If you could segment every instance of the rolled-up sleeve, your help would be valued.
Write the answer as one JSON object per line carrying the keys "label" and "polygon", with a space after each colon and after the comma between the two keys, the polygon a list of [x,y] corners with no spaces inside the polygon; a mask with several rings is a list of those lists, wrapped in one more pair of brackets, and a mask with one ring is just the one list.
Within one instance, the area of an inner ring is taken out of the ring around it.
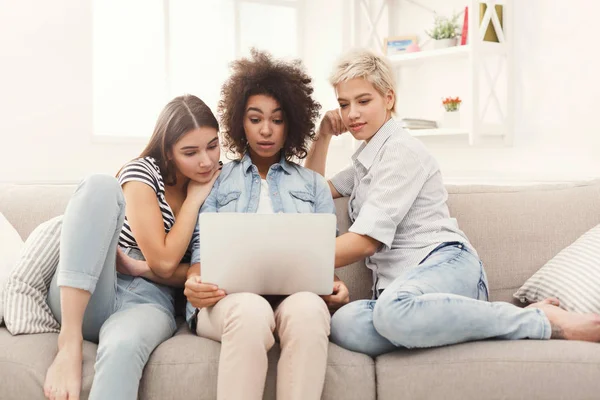
{"label": "rolled-up sleeve", "polygon": [[354,187],[355,169],[353,165],[351,165],[339,172],[330,179],[331,183],[334,187],[341,195],[346,197],[350,195]]}
{"label": "rolled-up sleeve", "polygon": [[378,162],[374,163],[369,172],[372,176],[370,184],[363,195],[366,199],[360,209],[356,218],[349,231],[359,234],[368,236],[381,242],[386,248],[390,249],[398,227],[413,205],[428,177],[428,173],[415,154],[402,145],[387,147]]}
{"label": "rolled-up sleeve", "polygon": [[[329,186],[324,178],[320,174],[315,173],[315,213],[330,213],[336,215],[336,210],[332,195]],[[339,236],[339,229],[336,221],[336,237]]]}
{"label": "rolled-up sleeve", "polygon": [[[200,237],[199,216],[194,230],[190,244],[191,255],[191,259],[190,264],[200,263]],[[219,184],[219,179],[217,179],[208,197],[207,197],[200,210],[200,214],[206,212],[217,212],[217,196]]]}
{"label": "rolled-up sleeve", "polygon": [[315,213],[329,213],[336,214],[335,205],[328,185],[325,179],[319,174],[315,173]]}

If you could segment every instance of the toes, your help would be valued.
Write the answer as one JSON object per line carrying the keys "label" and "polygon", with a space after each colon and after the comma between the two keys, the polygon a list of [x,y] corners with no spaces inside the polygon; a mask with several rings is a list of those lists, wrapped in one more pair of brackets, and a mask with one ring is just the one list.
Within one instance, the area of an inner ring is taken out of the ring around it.
{"label": "toes", "polygon": [[545,308],[542,306],[550,306],[559,307],[560,305],[560,301],[556,298],[547,298],[538,302],[530,304],[525,308]]}
{"label": "toes", "polygon": [[543,301],[549,304],[556,306],[560,306],[560,302],[559,299],[555,298],[548,298]]}

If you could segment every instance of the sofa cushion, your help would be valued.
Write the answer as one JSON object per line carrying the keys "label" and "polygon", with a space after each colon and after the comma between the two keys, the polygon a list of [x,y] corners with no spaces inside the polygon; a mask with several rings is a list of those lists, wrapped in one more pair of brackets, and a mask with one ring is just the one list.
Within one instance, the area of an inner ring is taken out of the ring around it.
{"label": "sofa cushion", "polygon": [[[51,364],[57,352],[57,343],[58,335],[54,333],[13,336],[4,328],[0,328],[0,398],[7,400],[44,400],[43,386],[47,369]],[[89,395],[94,373],[94,366],[97,346],[84,340],[83,349],[83,362],[82,399],[86,399]]]}
{"label": "sofa cushion", "polygon": [[600,313],[600,261],[597,256],[600,252],[600,225],[597,225],[582,236],[572,244],[558,254],[530,278],[525,283],[513,296],[523,302],[537,302],[549,297],[559,298],[562,309],[582,313]]}
{"label": "sofa cushion", "polygon": [[60,326],[54,317],[46,301],[49,286],[55,273],[59,258],[59,251],[60,233],[62,225],[62,216],[58,216],[38,226],[27,239],[19,260],[7,281],[4,294],[5,316],[5,323],[8,330],[14,335],[28,333],[40,333],[59,332]]}
{"label": "sofa cushion", "polygon": [[23,242],[17,231],[14,228],[5,218],[1,212],[0,214],[0,325],[2,325],[4,312],[3,299],[3,295],[5,284],[17,261],[23,246]]}
{"label": "sofa cushion", "polygon": [[[193,335],[185,324],[181,324],[175,336],[163,343],[154,351],[145,368],[140,387],[140,398],[147,399],[187,398],[202,399],[216,399],[218,362],[220,350],[220,343]],[[341,399],[345,398],[367,400],[376,398],[375,387],[375,368],[373,359],[365,355],[348,351],[330,343],[325,384],[322,399]],[[275,399],[276,366],[280,351],[277,343],[268,354],[269,364],[264,399]]]}
{"label": "sofa cushion", "polygon": [[400,350],[377,358],[376,363],[378,400],[405,399],[474,399],[491,398],[514,399],[597,399],[600,392],[600,345],[596,343],[555,340],[546,341],[520,340],[516,341],[482,341],[424,350]]}

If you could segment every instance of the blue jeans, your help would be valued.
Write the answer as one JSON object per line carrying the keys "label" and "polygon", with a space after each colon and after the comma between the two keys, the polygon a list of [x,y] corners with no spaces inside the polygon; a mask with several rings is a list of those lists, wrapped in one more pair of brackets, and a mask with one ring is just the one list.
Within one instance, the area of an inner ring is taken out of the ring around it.
{"label": "blue jeans", "polygon": [[488,302],[487,279],[481,261],[461,244],[443,244],[416,267],[408,270],[392,282],[376,300],[361,300],[352,302],[339,309],[332,317],[331,341],[345,348],[375,357],[398,348],[426,348],[484,339],[550,339],[551,325],[542,310],[532,308],[524,309],[505,302]]}
{"label": "blue jeans", "polygon": [[[150,282],[140,277],[116,274],[116,254],[119,238],[125,215],[125,200],[120,185],[114,177],[103,175],[91,175],[80,184],[70,201],[64,214],[60,242],[60,262],[50,286],[47,301],[57,320],[61,323],[60,286],[77,288],[88,291],[92,294],[84,315],[82,331],[84,339],[98,343],[95,373],[89,399],[133,400],[138,397],[138,389],[143,370],[151,353],[158,345],[172,336],[176,329],[173,295],[173,289]],[[143,259],[141,252],[134,250],[127,253],[135,259]]]}

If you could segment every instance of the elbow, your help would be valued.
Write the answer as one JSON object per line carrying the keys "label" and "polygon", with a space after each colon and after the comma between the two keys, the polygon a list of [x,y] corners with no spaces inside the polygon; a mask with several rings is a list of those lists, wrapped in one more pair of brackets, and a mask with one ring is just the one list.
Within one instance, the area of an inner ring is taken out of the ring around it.
{"label": "elbow", "polygon": [[364,254],[365,258],[370,257],[376,254],[379,249],[381,245],[381,243],[377,241],[373,240],[371,240],[365,248],[364,250]]}
{"label": "elbow", "polygon": [[153,263],[148,262],[148,265],[154,274],[163,279],[168,279],[172,277],[179,263],[173,261],[165,260],[160,260]]}
{"label": "elbow", "polygon": [[376,249],[375,249],[371,246],[369,246],[364,252],[364,258],[370,257],[374,255],[376,253]]}

